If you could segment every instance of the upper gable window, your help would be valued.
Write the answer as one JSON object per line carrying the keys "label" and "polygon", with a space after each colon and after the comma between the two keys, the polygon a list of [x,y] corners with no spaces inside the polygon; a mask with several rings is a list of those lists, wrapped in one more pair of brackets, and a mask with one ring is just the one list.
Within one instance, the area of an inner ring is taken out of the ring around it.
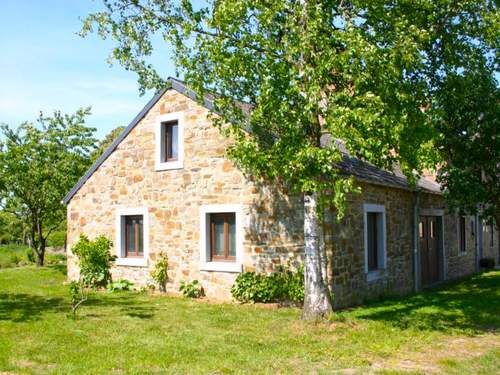
{"label": "upper gable window", "polygon": [[163,142],[162,153],[162,162],[177,161],[178,159],[178,122],[176,121],[174,122],[162,123]]}
{"label": "upper gable window", "polygon": [[161,170],[178,169],[183,168],[183,128],[182,113],[171,113],[162,115],[157,118],[155,137],[156,154],[155,167],[156,170]]}

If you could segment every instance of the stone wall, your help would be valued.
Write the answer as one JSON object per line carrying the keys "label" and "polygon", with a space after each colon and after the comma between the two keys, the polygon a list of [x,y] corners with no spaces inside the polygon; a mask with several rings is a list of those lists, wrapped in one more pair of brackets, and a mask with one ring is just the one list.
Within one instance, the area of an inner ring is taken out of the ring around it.
{"label": "stone wall", "polygon": [[[244,253],[243,266],[245,270],[272,271],[275,264],[287,261],[298,253],[302,243],[302,213],[299,200],[291,198],[275,189],[264,187],[247,179],[225,156],[225,150],[229,143],[207,119],[207,110],[174,90],[169,90],[96,171],[71,200],[68,206],[68,249],[77,241],[81,232],[92,238],[102,234],[117,242],[116,213],[118,209],[141,207],[147,207],[149,220],[149,252],[148,267],[114,266],[112,272],[113,278],[127,278],[140,287],[149,281],[149,269],[154,263],[157,254],[164,251],[169,259],[169,276],[168,291],[177,292],[181,281],[197,279],[201,282],[208,296],[221,299],[229,299],[231,288],[237,273],[199,271],[200,206],[210,204],[240,204],[243,208],[244,224]],[[159,171],[155,170],[155,130],[157,115],[182,111],[184,120],[184,165],[182,169]],[[68,275],[70,279],[78,278],[78,268],[70,250],[68,256]]]}
{"label": "stone wall", "polygon": [[[149,272],[159,252],[165,252],[169,259],[169,276],[168,291],[177,293],[181,281],[198,279],[209,297],[228,300],[237,273],[200,270],[200,206],[210,204],[240,204],[243,212],[243,271],[272,272],[277,265],[300,260],[303,248],[303,212],[302,199],[253,181],[236,168],[224,155],[229,143],[207,119],[207,110],[174,90],[168,90],[79,190],[68,205],[68,278],[78,278],[78,267],[70,249],[82,232],[91,238],[104,234],[117,243],[116,219],[118,209],[146,207],[149,220],[149,254],[146,267],[115,265],[112,270],[113,277],[130,279],[139,287],[150,282]],[[349,196],[345,217],[339,222],[334,220],[332,211],[326,215],[325,239],[330,259],[329,268],[336,306],[347,306],[385,295],[410,293],[414,288],[412,219],[415,195],[408,191],[361,183],[363,193]],[[385,206],[387,221],[387,268],[377,281],[368,282],[364,269],[363,203],[381,204]],[[155,166],[155,131],[158,115],[181,111],[184,122],[184,164],[182,169],[156,171]],[[444,222],[447,279],[474,272],[474,247],[464,255],[457,253],[458,245],[456,219],[446,214]],[[424,208],[444,209],[444,204],[440,196],[421,193],[420,206]]]}

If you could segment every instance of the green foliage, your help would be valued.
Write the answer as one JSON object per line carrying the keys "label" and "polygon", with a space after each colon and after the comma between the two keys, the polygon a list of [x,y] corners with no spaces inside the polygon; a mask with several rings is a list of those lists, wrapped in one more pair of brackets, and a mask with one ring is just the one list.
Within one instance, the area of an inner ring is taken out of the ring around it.
{"label": "green foliage", "polygon": [[199,298],[203,296],[204,295],[204,291],[202,286],[201,285],[198,280],[194,280],[191,282],[182,281],[179,289],[185,297],[194,298]]}
{"label": "green foliage", "polygon": [[116,258],[116,255],[111,255],[110,250],[112,242],[104,236],[100,236],[93,240],[89,240],[83,233],[76,244],[71,248],[72,252],[79,258],[80,276],[84,284],[92,287],[105,286],[111,280],[111,276],[110,272],[111,264]]}
{"label": "green foliage", "polygon": [[351,154],[390,170],[397,162],[410,181],[415,182],[414,171],[421,171],[424,166],[433,166],[437,156],[432,142],[436,135],[434,125],[441,120],[441,114],[433,110],[435,93],[449,74],[484,65],[496,68],[499,28],[497,3],[492,0],[448,0],[438,1],[420,0],[400,2],[364,0],[334,2],[317,0],[292,1],[288,0],[224,0],[213,2],[154,0],[143,2],[117,0],[104,2],[105,10],[88,16],[80,33],[85,36],[94,29],[101,37],[114,39],[115,45],[110,58],[137,73],[141,90],[164,88],[165,82],[149,59],[154,50],[153,40],[160,37],[168,43],[179,71],[200,99],[205,92],[216,92],[212,99],[217,115],[213,120],[224,133],[233,137],[236,143],[228,152],[238,165],[254,175],[276,183],[285,182],[295,192],[307,193],[316,192],[321,196],[321,206],[329,202],[342,214],[347,193],[355,189],[353,182],[339,171],[338,163],[342,156],[334,144],[321,144],[321,134],[328,133],[335,139],[342,139]]}
{"label": "green foliage", "polygon": [[134,284],[130,281],[126,279],[120,279],[117,281],[109,281],[106,288],[108,292],[127,291],[133,290],[133,286]]}
{"label": "green foliage", "polygon": [[438,128],[441,135],[437,142],[442,160],[438,181],[443,185],[446,198],[450,206],[468,214],[476,214],[480,206],[479,214],[488,220],[496,222],[497,228],[500,228],[500,89],[491,72],[479,70],[462,74],[449,74],[437,96],[441,118]]}
{"label": "green foliage", "polygon": [[75,319],[78,309],[83,303],[87,301],[88,297],[89,289],[88,285],[85,284],[81,278],[79,281],[71,281],[68,288],[70,297],[71,304],[71,308],[73,319]]}
{"label": "green foliage", "polygon": [[0,245],[0,269],[5,268],[9,268],[26,265],[30,263],[25,253],[29,250],[26,245],[11,244],[6,245]]}
{"label": "green foliage", "polygon": [[260,302],[265,303],[282,301],[280,302],[290,301],[299,304],[303,302],[304,298],[304,270],[302,264],[295,273],[288,267],[279,267],[276,272],[270,275],[260,274],[253,272],[244,272],[239,274],[231,290],[232,297],[239,301],[246,303],[250,302],[253,303]]}
{"label": "green foliage", "polygon": [[[55,248],[64,248],[66,241],[66,230],[65,228],[63,229],[54,231],[48,236],[47,241],[47,246]],[[64,226],[66,226],[66,221],[63,222]]]}
{"label": "green foliage", "polygon": [[30,238],[31,245],[37,257],[37,265],[43,265],[47,237],[55,230],[59,229],[66,216],[66,209],[61,200],[89,166],[89,155],[94,148],[95,140],[92,136],[96,129],[85,126],[85,117],[90,114],[90,109],[81,109],[72,115],[64,115],[56,111],[51,118],[40,114],[36,125],[26,122],[14,129],[1,124],[0,149],[0,201],[6,210],[14,213],[22,221]]}
{"label": "green foliage", "polygon": [[30,263],[34,263],[36,259],[35,260],[35,255],[32,249],[31,248],[27,248],[25,253],[26,257],[26,258]]}
{"label": "green foliage", "polygon": [[161,291],[165,292],[166,288],[166,284],[168,280],[168,256],[164,253],[160,253],[156,262],[153,268],[150,272],[150,274],[153,279],[159,287]]}
{"label": "green foliage", "polygon": [[105,138],[98,143],[97,148],[93,151],[91,155],[91,160],[93,164],[104,152],[113,142],[123,131],[126,128],[123,126],[118,126],[105,136]]}
{"label": "green foliage", "polygon": [[5,211],[0,211],[0,244],[7,244],[16,242],[17,243],[21,243],[24,239],[24,225],[22,221],[13,214]]}

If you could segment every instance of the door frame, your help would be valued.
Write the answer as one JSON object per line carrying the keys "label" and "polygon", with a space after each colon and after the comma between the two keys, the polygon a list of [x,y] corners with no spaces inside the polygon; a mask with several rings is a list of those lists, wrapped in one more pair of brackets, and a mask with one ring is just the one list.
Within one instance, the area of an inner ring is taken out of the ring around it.
{"label": "door frame", "polygon": [[[429,216],[436,217],[440,234],[440,239],[438,242],[438,252],[439,256],[438,258],[439,282],[447,280],[447,262],[445,248],[445,237],[444,227],[445,223],[444,218],[444,209],[424,209],[420,208],[417,213],[416,232],[418,236],[418,225],[421,216]],[[417,241],[417,259],[415,272],[417,283],[416,290],[422,290],[421,261],[421,254],[420,241]]]}

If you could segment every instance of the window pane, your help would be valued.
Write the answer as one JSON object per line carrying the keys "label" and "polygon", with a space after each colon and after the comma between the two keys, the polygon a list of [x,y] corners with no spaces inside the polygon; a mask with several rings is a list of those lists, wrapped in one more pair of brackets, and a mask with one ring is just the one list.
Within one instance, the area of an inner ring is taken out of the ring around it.
{"label": "window pane", "polygon": [[377,213],[369,212],[371,213],[367,213],[367,233],[368,239],[367,237],[368,247],[368,269],[369,271],[378,269],[378,241],[377,234],[378,236],[377,225]]}
{"label": "window pane", "polygon": [[138,239],[138,255],[143,255],[143,222],[142,217],[141,217],[137,219]]}
{"label": "window pane", "polygon": [[465,235],[466,225],[466,221],[464,217],[460,217],[459,220],[459,239],[460,243],[459,244],[459,248],[460,252],[465,252],[466,250],[466,239]]}
{"label": "window pane", "polygon": [[172,124],[171,126],[170,124],[171,130],[171,154],[170,158],[175,159],[179,158],[178,157],[178,125],[176,124]]}
{"label": "window pane", "polygon": [[126,249],[127,253],[135,253],[135,231],[133,219],[129,217],[127,217],[126,224],[126,241],[127,247]]}
{"label": "window pane", "polygon": [[212,219],[213,233],[214,237],[213,242],[214,249],[213,250],[214,255],[224,257],[224,217],[220,215],[212,215]]}
{"label": "window pane", "polygon": [[235,257],[236,255],[236,234],[235,215],[230,213],[229,218],[229,252],[228,252],[230,257]]}
{"label": "window pane", "polygon": [[424,238],[424,222],[420,221],[419,224],[419,236],[420,238]]}

